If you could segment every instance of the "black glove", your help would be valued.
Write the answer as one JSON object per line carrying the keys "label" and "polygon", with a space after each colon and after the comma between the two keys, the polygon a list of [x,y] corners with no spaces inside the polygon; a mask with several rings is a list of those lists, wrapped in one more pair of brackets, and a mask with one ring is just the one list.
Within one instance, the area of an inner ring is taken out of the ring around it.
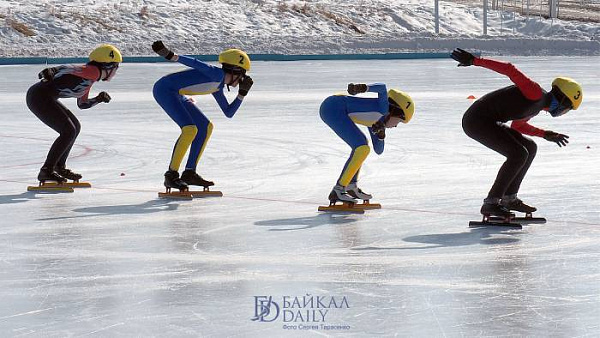
{"label": "black glove", "polygon": [[242,96],[246,96],[248,93],[253,84],[253,81],[251,77],[249,76],[244,76],[244,77],[239,84],[239,89],[238,94]]}
{"label": "black glove", "polygon": [[367,92],[368,88],[369,87],[365,84],[358,84],[350,83],[349,85],[348,83],[348,88],[347,90],[350,95],[355,95],[359,93],[362,93]]}
{"label": "black glove", "polygon": [[111,99],[110,95],[106,92],[102,91],[97,95],[95,99],[99,102],[102,102],[109,103]]}
{"label": "black glove", "polygon": [[385,139],[385,125],[382,121],[378,121],[372,125],[371,129],[373,133],[374,134],[381,140]]}
{"label": "black glove", "polygon": [[459,48],[457,48],[451,53],[451,57],[458,62],[459,62],[458,66],[469,66],[473,65],[474,59],[475,57],[470,53],[466,51]]}
{"label": "black glove", "polygon": [[56,72],[56,68],[54,67],[50,68],[43,69],[38,75],[38,79],[42,79],[42,81],[49,81],[53,80],[53,78]]}
{"label": "black glove", "polygon": [[543,138],[549,141],[557,143],[559,147],[565,146],[569,143],[568,140],[569,136],[551,131],[545,131],[544,134]]}
{"label": "black glove", "polygon": [[152,48],[154,52],[170,61],[172,60],[175,54],[164,45],[162,41],[158,40],[159,41],[155,41],[152,45]]}

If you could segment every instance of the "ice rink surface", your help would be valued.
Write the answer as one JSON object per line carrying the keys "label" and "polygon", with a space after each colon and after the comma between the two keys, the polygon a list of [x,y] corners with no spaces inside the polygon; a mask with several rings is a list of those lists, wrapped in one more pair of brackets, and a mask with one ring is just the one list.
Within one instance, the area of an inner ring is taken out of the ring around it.
{"label": "ice rink surface", "polygon": [[[531,124],[570,135],[569,146],[562,148],[537,137],[538,155],[520,190],[520,197],[537,208],[548,224],[524,226],[522,230],[468,228],[468,220],[479,220],[478,210],[504,158],[465,136],[460,118],[469,105],[468,95],[480,96],[510,83],[506,77],[480,67],[457,68],[452,60],[255,62],[251,73],[256,83],[234,119],[225,118],[211,96],[197,97],[198,105],[216,126],[197,171],[214,182],[224,197],[189,201],[165,201],[157,198],[179,129],[152,99],[151,88],[159,77],[185,67],[171,64],[124,64],[112,82],[96,84],[91,93],[108,90],[114,101],[88,110],[78,110],[73,99],[62,100],[79,118],[83,128],[67,164],[93,184],[93,188],[69,194],[34,194],[25,191],[32,184],[56,134],[29,112],[24,102],[26,89],[35,82],[42,65],[0,67],[0,183],[0,336],[247,337],[319,336],[376,337],[401,336],[427,337],[524,336],[596,337],[600,335],[600,77],[600,57],[575,58],[505,57],[548,90],[553,77],[565,74],[579,81],[585,90],[582,108],[557,119],[542,112]],[[380,157],[372,151],[363,167],[360,186],[384,207],[361,215],[333,215],[316,212],[326,198],[351,150],[319,119],[318,110],[323,98],[345,89],[348,82],[382,82],[410,93],[417,105],[412,123],[388,131],[385,152]]]}

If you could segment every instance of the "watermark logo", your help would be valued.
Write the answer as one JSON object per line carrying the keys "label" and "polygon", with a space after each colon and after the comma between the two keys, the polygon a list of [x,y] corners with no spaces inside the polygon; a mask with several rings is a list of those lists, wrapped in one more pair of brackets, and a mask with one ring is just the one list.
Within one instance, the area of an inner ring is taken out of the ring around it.
{"label": "watermark logo", "polygon": [[283,329],[290,330],[350,330],[350,325],[340,325],[334,322],[341,320],[335,316],[350,308],[348,300],[345,296],[315,296],[307,294],[303,296],[282,296],[278,297],[270,296],[254,296],[254,315],[250,320],[258,322],[273,322],[277,321],[283,323]]}
{"label": "watermark logo", "polygon": [[265,322],[271,322],[275,320],[279,317],[280,309],[278,304],[272,300],[272,296],[254,296],[255,302],[255,316],[250,320],[254,321]]}

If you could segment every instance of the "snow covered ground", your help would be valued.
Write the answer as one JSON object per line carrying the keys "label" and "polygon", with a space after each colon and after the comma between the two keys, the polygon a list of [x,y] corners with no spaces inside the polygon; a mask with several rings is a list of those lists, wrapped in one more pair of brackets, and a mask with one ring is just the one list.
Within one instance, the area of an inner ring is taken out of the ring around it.
{"label": "snow covered ground", "polygon": [[[395,1],[373,0],[342,1],[330,0],[306,1],[254,0],[229,1],[225,0],[151,0],[137,1],[115,0],[106,1],[86,0],[61,1],[51,0],[30,1],[16,0],[0,0],[0,42],[2,46],[0,56],[46,56],[51,57],[84,56],[97,44],[106,42],[116,44],[127,56],[154,55],[149,46],[154,40],[162,39],[182,54],[215,54],[226,48],[237,47],[252,53],[315,54],[405,52],[443,52],[462,46],[497,54],[528,55],[600,55],[600,24],[596,21],[569,21],[545,19],[539,16],[528,17],[506,11],[490,10],[488,17],[488,36],[483,36],[483,10],[477,5],[440,1],[440,17],[439,34],[435,33],[434,0],[417,0]],[[588,10],[592,19],[596,12],[582,8],[582,18]]]}
{"label": "snow covered ground", "polygon": [[[0,183],[0,336],[149,336],[164,337],[403,336],[436,337],[492,336],[598,336],[600,332],[600,198],[599,114],[600,87],[599,57],[522,57],[509,59],[547,89],[553,77],[564,73],[582,82],[585,98],[581,109],[555,119],[543,113],[531,121],[534,125],[570,135],[570,144],[564,149],[538,138],[539,153],[522,187],[521,197],[538,207],[548,224],[525,226],[522,230],[468,229],[467,221],[478,218],[479,207],[503,158],[466,137],[459,123],[472,95],[478,96],[509,83],[507,79],[481,67],[457,68],[451,60],[280,62],[255,62],[253,70],[255,85],[238,114],[231,120],[224,117],[210,97],[198,97],[198,103],[216,126],[198,171],[224,192],[223,198],[165,202],[156,198],[178,129],[151,98],[153,81],[181,66],[170,64],[124,64],[111,83],[98,83],[92,91],[108,90],[114,101],[86,111],[76,110],[74,100],[64,100],[80,118],[83,128],[68,164],[93,183],[94,188],[69,194],[45,195],[24,192],[33,181],[55,134],[27,111],[23,94],[36,79],[40,66],[2,66],[0,88]],[[318,105],[327,96],[356,81],[382,81],[409,92],[416,101],[416,115],[412,122],[389,131],[385,154],[368,156],[360,183],[384,208],[361,215],[330,215],[317,212],[317,205],[324,203],[350,151],[318,117]],[[262,321],[252,319],[266,309]]]}

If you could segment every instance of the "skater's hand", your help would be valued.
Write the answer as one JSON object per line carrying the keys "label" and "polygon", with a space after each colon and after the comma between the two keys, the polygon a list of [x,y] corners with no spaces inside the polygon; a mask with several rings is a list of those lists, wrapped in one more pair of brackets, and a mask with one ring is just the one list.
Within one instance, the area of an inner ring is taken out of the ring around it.
{"label": "skater's hand", "polygon": [[38,78],[45,82],[53,80],[53,78],[56,72],[56,68],[52,67],[53,68],[47,68],[43,70],[38,74]]}
{"label": "skater's hand", "polygon": [[545,131],[544,134],[543,138],[551,142],[553,142],[557,143],[559,147],[565,146],[569,143],[568,140],[569,136],[551,131]]}
{"label": "skater's hand", "polygon": [[378,121],[372,125],[371,129],[373,133],[374,134],[381,140],[385,139],[385,125],[382,121]]}
{"label": "skater's hand", "polygon": [[367,91],[368,90],[368,86],[365,84],[359,84],[349,83],[348,86],[347,90],[350,95],[355,95],[359,93],[363,93]]}
{"label": "skater's hand", "polygon": [[170,61],[174,59],[176,55],[164,45],[162,41],[158,40],[153,43],[152,46],[153,51],[157,53],[159,55]]}
{"label": "skater's hand", "polygon": [[239,84],[239,89],[238,94],[242,96],[246,96],[248,93],[253,84],[253,81],[251,77],[249,76],[244,76],[240,83]]}
{"label": "skater's hand", "polygon": [[466,51],[459,48],[457,48],[451,53],[451,57],[458,62],[459,62],[458,66],[469,66],[473,65],[474,59],[475,57],[470,53]]}
{"label": "skater's hand", "polygon": [[109,103],[111,99],[110,95],[106,92],[102,91],[97,95],[96,99],[98,102],[102,102]]}

